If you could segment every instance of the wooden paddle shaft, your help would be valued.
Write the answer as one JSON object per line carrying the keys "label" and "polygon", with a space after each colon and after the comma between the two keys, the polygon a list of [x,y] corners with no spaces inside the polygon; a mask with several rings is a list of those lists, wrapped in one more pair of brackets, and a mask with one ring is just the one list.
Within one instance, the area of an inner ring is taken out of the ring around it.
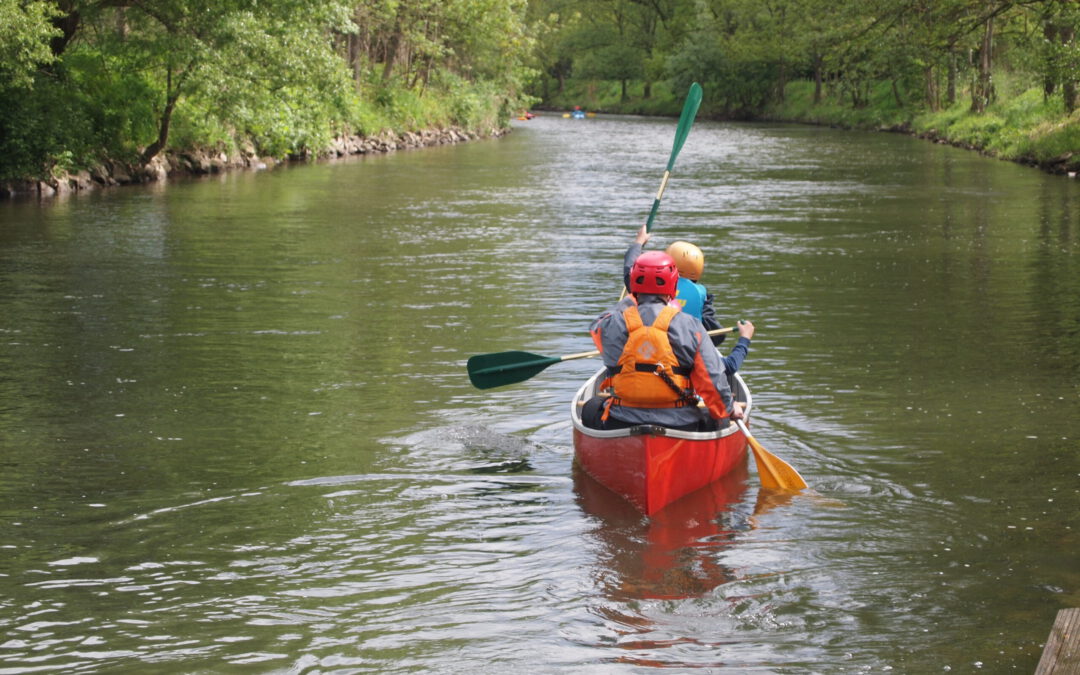
{"label": "wooden paddle shaft", "polygon": [[657,194],[655,199],[658,201],[662,198],[663,195],[670,178],[670,171],[665,171]]}
{"label": "wooden paddle shaft", "polygon": [[564,361],[585,358],[589,358],[597,356],[601,353],[597,350],[593,350],[593,351],[561,356],[560,359]]}

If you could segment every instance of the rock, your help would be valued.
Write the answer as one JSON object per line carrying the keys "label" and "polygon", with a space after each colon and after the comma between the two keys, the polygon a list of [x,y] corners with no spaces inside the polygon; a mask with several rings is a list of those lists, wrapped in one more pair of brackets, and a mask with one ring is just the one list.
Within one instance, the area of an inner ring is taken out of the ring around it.
{"label": "rock", "polygon": [[116,181],[112,177],[108,169],[105,165],[99,164],[90,168],[90,173],[92,180],[101,185],[115,185]]}
{"label": "rock", "polygon": [[[88,169],[50,181],[23,180],[0,183],[0,197],[13,197],[20,194],[34,194],[47,197],[94,189],[97,185],[108,186],[155,181],[164,181],[177,172],[199,175],[222,172],[230,168],[246,167],[256,170],[264,170],[275,166],[283,161],[270,157],[262,158],[257,155],[255,145],[249,140],[244,140],[233,157],[217,149],[192,149],[177,153],[163,152],[145,164],[130,165],[120,160],[107,160]],[[307,148],[288,158],[293,160],[308,161],[317,157],[327,157],[374,153],[389,153],[399,150],[458,143],[487,136],[496,137],[509,133],[509,129],[489,129],[483,134],[451,126],[444,129],[426,129],[398,134],[386,130],[370,137],[357,134],[342,135],[334,139],[328,147],[316,153]],[[1073,166],[1059,168],[1080,169],[1074,160]]]}
{"label": "rock", "polygon": [[70,177],[70,181],[74,184],[75,188],[79,190],[88,190],[94,188],[94,179],[89,171],[83,170]]}
{"label": "rock", "polygon": [[143,174],[146,179],[150,181],[162,181],[166,180],[171,170],[170,164],[164,156],[158,155],[143,167]]}
{"label": "rock", "polygon": [[116,161],[118,162],[112,162],[109,168],[109,173],[116,182],[122,184],[132,183],[133,181],[128,169],[123,163]]}
{"label": "rock", "polygon": [[11,181],[0,184],[0,196],[13,197],[20,195],[28,195],[37,193],[37,183],[34,181]]}

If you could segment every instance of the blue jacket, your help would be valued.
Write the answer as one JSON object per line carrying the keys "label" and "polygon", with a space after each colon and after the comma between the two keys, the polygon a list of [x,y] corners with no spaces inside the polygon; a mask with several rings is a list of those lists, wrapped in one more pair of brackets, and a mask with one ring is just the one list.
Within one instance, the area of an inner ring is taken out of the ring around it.
{"label": "blue jacket", "polygon": [[677,292],[675,300],[679,305],[682,311],[701,320],[703,307],[706,301],[709,297],[704,286],[688,278],[680,277],[677,287]]}

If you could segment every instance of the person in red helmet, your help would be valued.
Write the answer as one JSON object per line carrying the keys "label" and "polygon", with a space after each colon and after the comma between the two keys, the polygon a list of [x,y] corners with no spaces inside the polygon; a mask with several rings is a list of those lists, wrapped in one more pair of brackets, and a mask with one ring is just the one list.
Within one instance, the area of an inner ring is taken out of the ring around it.
{"label": "person in red helmet", "polygon": [[651,251],[638,256],[630,269],[628,281],[630,294],[591,323],[590,333],[601,355],[608,374],[603,389],[610,389],[611,395],[588,401],[582,411],[582,423],[596,429],[614,429],[642,425],[657,425],[684,430],[705,431],[726,427],[732,418],[741,418],[742,412],[733,404],[730,386],[720,357],[700,320],[681,312],[673,302],[679,278],[679,272],[674,260],[665,252]]}

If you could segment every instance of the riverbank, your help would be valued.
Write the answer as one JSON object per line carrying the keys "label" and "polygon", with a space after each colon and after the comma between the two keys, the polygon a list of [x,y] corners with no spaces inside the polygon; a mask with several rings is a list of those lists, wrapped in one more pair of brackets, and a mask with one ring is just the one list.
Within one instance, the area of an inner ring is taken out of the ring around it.
{"label": "riverbank", "polygon": [[868,106],[856,108],[826,98],[815,104],[813,100],[813,82],[792,82],[785,90],[785,101],[768,106],[761,118],[769,120],[831,126],[848,129],[876,130],[909,134],[922,139],[975,151],[986,156],[1036,167],[1049,173],[1074,177],[1080,172],[1080,110],[1066,115],[1060,97],[1045,100],[1038,88],[1003,94],[982,113],[972,113],[969,100],[962,98],[946,109],[934,112],[917,107],[898,106],[891,88],[884,84],[875,89]]}
{"label": "riverbank", "polygon": [[370,137],[355,135],[336,137],[324,152],[289,156],[283,159],[258,155],[251,144],[235,153],[206,149],[191,149],[165,152],[145,164],[117,160],[105,161],[90,169],[45,180],[0,181],[0,198],[32,197],[45,198],[88,192],[103,188],[159,182],[181,177],[203,176],[233,170],[265,170],[284,163],[313,161],[461,143],[477,139],[499,137],[511,131],[509,126],[491,128],[484,132],[455,127],[398,133],[386,132]]}
{"label": "riverbank", "polygon": [[[1076,177],[1080,172],[1080,110],[1066,115],[1060,95],[1045,100],[1039,88],[1018,89],[1001,82],[999,98],[980,114],[971,113],[969,99],[959,95],[956,103],[944,110],[933,113],[918,105],[897,105],[895,93],[889,83],[880,83],[872,89],[867,106],[856,107],[827,95],[814,104],[814,83],[794,80],[787,85],[783,102],[770,103],[758,112],[737,117],[747,121],[771,121],[829,126],[844,129],[882,131],[906,134],[932,142],[952,145],[989,156],[1038,168],[1049,173]],[[685,93],[673,93],[665,84],[654,84],[649,100],[644,98],[640,83],[631,84],[625,101],[616,83],[587,83],[568,81],[564,92],[541,104],[538,108],[567,110],[576,105],[591,111],[619,114],[678,116]],[[711,99],[708,86],[698,117],[717,120],[732,120]]]}

